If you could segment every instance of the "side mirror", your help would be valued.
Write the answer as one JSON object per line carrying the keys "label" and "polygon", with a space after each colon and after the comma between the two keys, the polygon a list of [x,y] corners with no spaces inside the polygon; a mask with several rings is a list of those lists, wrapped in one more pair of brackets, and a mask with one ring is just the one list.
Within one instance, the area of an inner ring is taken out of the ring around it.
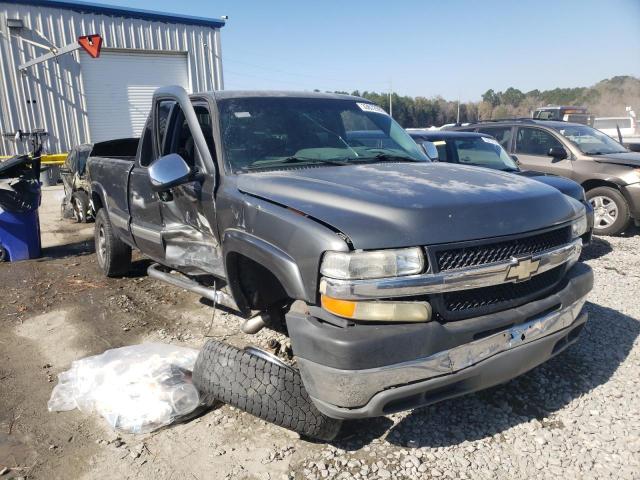
{"label": "side mirror", "polygon": [[566,159],[568,156],[567,152],[564,148],[560,146],[561,147],[551,147],[549,150],[547,155],[551,157],[555,160],[559,160]]}
{"label": "side mirror", "polygon": [[520,162],[518,158],[515,154],[511,154],[510,156],[513,161],[519,166],[520,166]]}
{"label": "side mirror", "polygon": [[437,148],[433,142],[429,141],[423,141],[422,146],[429,159],[433,161],[439,161],[439,157]]}
{"label": "side mirror", "polygon": [[171,188],[187,182],[191,176],[191,171],[188,165],[180,155],[172,153],[156,159],[150,166],[148,172],[152,188],[159,192],[168,190]]}

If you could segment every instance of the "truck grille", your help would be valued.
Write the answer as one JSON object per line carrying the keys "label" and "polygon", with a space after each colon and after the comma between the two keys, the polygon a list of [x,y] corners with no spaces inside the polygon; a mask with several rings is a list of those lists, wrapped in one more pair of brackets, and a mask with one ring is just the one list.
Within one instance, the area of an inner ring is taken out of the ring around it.
{"label": "truck grille", "polygon": [[544,294],[548,289],[552,289],[561,279],[565,270],[565,266],[561,266],[535,276],[529,280],[519,283],[507,283],[495,286],[481,288],[448,293],[443,295],[444,305],[447,313],[461,313],[477,315],[479,310],[486,310],[493,306],[499,306],[503,309],[510,308],[525,301],[529,301],[533,298]]}
{"label": "truck grille", "polygon": [[[567,267],[563,265],[535,276],[526,281],[515,283],[510,282],[492,286],[446,293],[430,296],[434,310],[443,321],[455,321],[467,318],[489,314],[515,307],[539,298],[553,290],[562,279]],[[431,249],[432,262],[439,271],[444,271],[471,267],[506,261],[513,257],[520,257],[532,255],[568,244],[571,240],[571,227],[567,226],[522,237],[493,241],[470,242],[459,245],[438,246]]]}
{"label": "truck grille", "polygon": [[493,243],[471,245],[459,248],[439,250],[435,252],[438,269],[442,271],[463,268],[504,261],[514,257],[530,255],[566,244],[571,240],[571,232],[570,227],[565,227],[553,230],[527,237]]}

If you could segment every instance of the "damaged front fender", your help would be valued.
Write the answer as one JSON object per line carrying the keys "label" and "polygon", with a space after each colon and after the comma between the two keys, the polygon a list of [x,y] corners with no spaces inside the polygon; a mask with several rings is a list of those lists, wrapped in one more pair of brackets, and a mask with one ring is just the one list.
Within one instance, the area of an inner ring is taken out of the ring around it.
{"label": "damaged front fender", "polygon": [[231,288],[234,289],[234,284],[232,268],[228,263],[231,254],[240,254],[260,264],[272,273],[280,283],[289,297],[293,299],[305,299],[306,295],[302,276],[294,259],[277,247],[253,235],[241,230],[230,229],[225,232],[223,240],[223,248],[225,255],[226,270],[229,278]]}

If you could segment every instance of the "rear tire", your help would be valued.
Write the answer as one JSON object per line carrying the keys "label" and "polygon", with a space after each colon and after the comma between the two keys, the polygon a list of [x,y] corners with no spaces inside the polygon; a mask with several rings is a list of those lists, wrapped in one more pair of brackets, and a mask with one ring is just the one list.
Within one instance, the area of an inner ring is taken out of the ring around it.
{"label": "rear tire", "polygon": [[602,186],[590,190],[586,192],[586,197],[594,209],[594,234],[599,235],[618,235],[626,230],[631,220],[629,207],[625,198],[618,190],[610,187]]}
{"label": "rear tire", "polygon": [[87,193],[83,191],[77,191],[72,194],[71,203],[73,211],[74,217],[77,223],[87,223],[88,218],[89,214],[89,199]]}
{"label": "rear tire", "polygon": [[109,277],[113,277],[122,276],[130,270],[131,264],[131,247],[126,244],[115,235],[106,211],[103,207],[97,212],[94,233],[96,256],[97,256],[98,264],[105,275]]}
{"label": "rear tire", "polygon": [[218,401],[222,401],[274,424],[297,432],[301,435],[313,439],[328,441],[333,440],[339,432],[342,421],[328,417],[319,412],[307,394],[298,371],[277,361],[272,362],[247,350],[241,350],[225,343],[209,339],[197,357],[193,373],[193,383],[200,392],[204,403],[212,406]]}

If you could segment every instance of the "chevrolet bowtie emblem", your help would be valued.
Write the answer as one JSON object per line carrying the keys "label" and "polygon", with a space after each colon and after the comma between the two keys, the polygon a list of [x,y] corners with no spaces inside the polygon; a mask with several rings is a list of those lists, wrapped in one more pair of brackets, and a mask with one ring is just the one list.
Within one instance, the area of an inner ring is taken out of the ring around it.
{"label": "chevrolet bowtie emblem", "polygon": [[506,280],[511,280],[522,281],[527,280],[538,271],[540,260],[532,260],[530,257],[525,259],[516,259],[517,263],[511,265],[508,271],[506,276]]}

